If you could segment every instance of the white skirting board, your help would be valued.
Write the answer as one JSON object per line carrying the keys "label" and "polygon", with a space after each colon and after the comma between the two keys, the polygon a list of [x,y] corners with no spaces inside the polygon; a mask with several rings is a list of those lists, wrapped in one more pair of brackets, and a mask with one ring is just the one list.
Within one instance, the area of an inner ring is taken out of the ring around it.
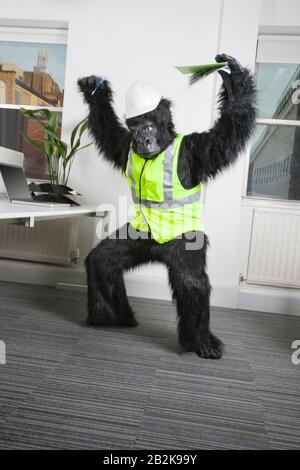
{"label": "white skirting board", "polygon": [[239,309],[259,311],[292,315],[296,316],[300,316],[300,289],[273,288],[273,287],[248,286],[246,287],[241,287],[239,292],[238,305]]}
{"label": "white skirting board", "polygon": [[[86,275],[83,267],[75,269],[57,266],[34,263],[5,260],[0,260],[0,281],[28,283],[31,284],[55,286],[60,288],[75,289],[82,289],[86,287]],[[128,296],[158,299],[163,300],[172,300],[172,294],[168,283],[167,276],[157,276],[142,274],[137,271],[135,272],[129,272],[125,274],[125,283]],[[235,308],[237,304],[238,292],[238,287],[214,286],[212,291],[211,304],[218,307]]]}
{"label": "white skirting board", "polygon": [[[275,313],[280,313],[300,316],[300,290],[296,289],[291,289],[251,286],[247,287],[214,285],[211,298],[211,305],[223,308],[235,308]],[[0,260],[0,281],[16,282],[40,285],[56,286],[60,288],[86,290],[86,277],[84,268],[74,269],[42,264],[4,260]],[[164,300],[172,300],[171,293],[167,279],[144,275],[135,272],[125,274],[125,282],[128,295],[134,297],[150,298]]]}

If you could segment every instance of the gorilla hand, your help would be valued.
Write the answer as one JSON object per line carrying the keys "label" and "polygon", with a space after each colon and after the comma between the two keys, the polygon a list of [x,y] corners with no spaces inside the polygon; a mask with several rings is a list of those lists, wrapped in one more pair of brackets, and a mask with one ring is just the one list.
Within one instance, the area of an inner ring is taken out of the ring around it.
{"label": "gorilla hand", "polygon": [[89,102],[95,97],[101,93],[102,92],[108,91],[108,82],[105,77],[100,77],[92,75],[93,76],[90,76],[79,79],[77,83],[80,90],[84,95],[86,101]]}
{"label": "gorilla hand", "polygon": [[216,62],[228,62],[228,65],[230,69],[231,73],[237,72],[241,72],[244,70],[243,69],[240,63],[233,57],[223,53],[224,54],[217,54],[215,58]]}
{"label": "gorilla hand", "polygon": [[228,66],[231,72],[229,73],[223,70],[218,71],[218,72],[222,78],[229,100],[233,100],[235,95],[235,89],[234,84],[236,77],[240,78],[241,74],[243,74],[243,68],[239,62],[233,57],[223,53],[224,54],[218,54],[215,58],[216,62],[228,62]]}

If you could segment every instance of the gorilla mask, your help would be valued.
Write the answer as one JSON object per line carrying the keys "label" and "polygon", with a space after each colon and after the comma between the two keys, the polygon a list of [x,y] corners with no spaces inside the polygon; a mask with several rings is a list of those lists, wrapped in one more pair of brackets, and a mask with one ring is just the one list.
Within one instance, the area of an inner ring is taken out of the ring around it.
{"label": "gorilla mask", "polygon": [[156,86],[150,82],[139,80],[131,85],[127,91],[125,101],[125,111],[126,123],[131,134],[133,150],[138,154],[144,158],[153,158],[164,150],[170,143],[173,139],[175,135],[170,108],[170,102],[164,98]]}
{"label": "gorilla mask", "polygon": [[126,120],[127,126],[132,135],[132,144],[134,152],[146,159],[153,158],[167,148],[175,137],[176,135],[171,113],[171,103],[166,99],[162,98],[157,106],[154,110]]}
{"label": "gorilla mask", "polygon": [[133,139],[133,148],[135,152],[142,156],[151,157],[157,154],[161,151],[157,141],[157,138],[159,131],[154,121],[148,118],[144,118],[141,116],[140,122],[132,123],[128,124],[129,130],[131,131]]}

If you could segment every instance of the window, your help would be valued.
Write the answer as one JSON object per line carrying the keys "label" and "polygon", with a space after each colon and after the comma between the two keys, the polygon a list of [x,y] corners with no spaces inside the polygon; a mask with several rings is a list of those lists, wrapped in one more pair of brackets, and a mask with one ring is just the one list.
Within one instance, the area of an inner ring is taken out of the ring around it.
{"label": "window", "polygon": [[64,95],[67,30],[63,29],[36,27],[31,27],[27,25],[15,26],[11,25],[0,25],[0,146],[7,147],[24,153],[24,164],[26,177],[34,179],[48,179],[48,170],[43,155],[23,140],[21,132],[28,134],[31,138],[42,137],[42,131],[35,121],[23,117],[20,107],[35,109],[44,107],[57,112],[61,123]]}
{"label": "window", "polygon": [[259,36],[257,53],[256,76],[258,95],[258,116],[256,130],[251,145],[247,190],[247,196],[254,197],[266,197],[270,199],[300,200],[300,67],[299,63],[300,37],[294,36],[270,36]]}

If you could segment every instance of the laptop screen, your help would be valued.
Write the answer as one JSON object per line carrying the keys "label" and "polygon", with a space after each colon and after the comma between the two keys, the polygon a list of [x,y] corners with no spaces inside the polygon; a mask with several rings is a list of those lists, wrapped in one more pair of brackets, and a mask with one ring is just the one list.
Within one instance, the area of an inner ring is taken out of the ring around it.
{"label": "laptop screen", "polygon": [[7,193],[10,200],[17,199],[32,199],[24,173],[24,172],[22,167],[12,166],[0,163],[0,170]]}

